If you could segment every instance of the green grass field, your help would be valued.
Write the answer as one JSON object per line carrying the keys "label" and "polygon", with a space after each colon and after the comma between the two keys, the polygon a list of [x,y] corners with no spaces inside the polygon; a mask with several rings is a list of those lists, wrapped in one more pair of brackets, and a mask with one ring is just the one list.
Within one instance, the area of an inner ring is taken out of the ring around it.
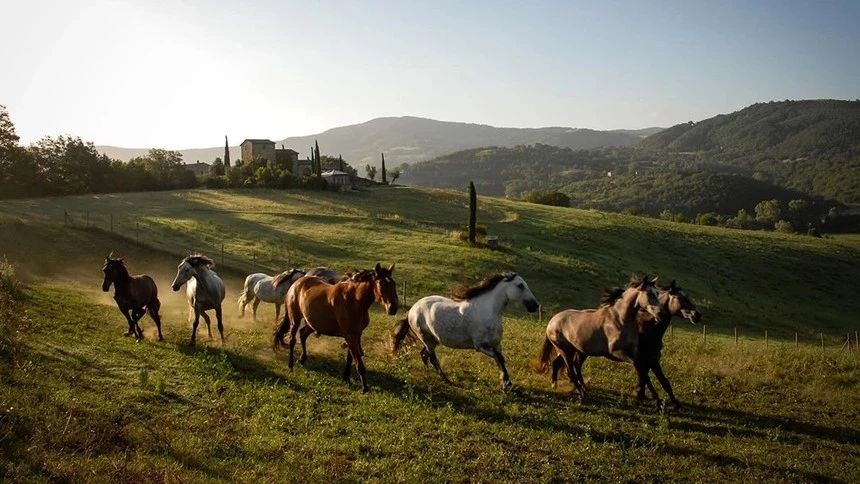
{"label": "green grass field", "polygon": [[[451,235],[467,219],[466,197],[460,193],[400,187],[348,194],[256,190],[163,192],[54,198],[0,202],[0,249],[27,284],[14,306],[21,317],[6,320],[0,392],[0,468],[7,478],[23,480],[358,480],[542,481],[590,478],[605,480],[678,480],[857,481],[860,452],[860,355],[838,347],[842,338],[857,329],[860,240],[849,236],[829,239],[691,226],[640,218],[482,198],[478,222],[502,239],[500,251],[470,248]],[[371,394],[364,395],[339,381],[343,352],[336,339],[310,339],[308,367],[287,370],[283,355],[270,350],[273,309],[265,305],[259,323],[239,318],[235,304],[245,271],[253,267],[276,269],[323,264],[343,270],[396,261],[395,279],[408,282],[409,301],[504,268],[521,272],[544,307],[544,321],[558,308],[595,306],[601,287],[623,283],[635,271],[679,280],[704,314],[709,334],[703,342],[699,328],[676,319],[674,335],[667,342],[664,366],[687,410],[662,414],[633,398],[634,374],[630,366],[589,359],[585,369],[592,394],[584,404],[568,395],[568,385],[552,390],[545,375],[535,375],[528,369],[542,339],[544,324],[518,306],[508,308],[503,344],[516,390],[502,393],[493,361],[475,352],[440,349],[440,361],[456,384],[448,387],[421,365],[415,349],[397,358],[384,346],[395,319],[375,310],[365,339]],[[168,289],[181,255],[194,248],[218,258],[224,243],[227,264],[218,270],[227,281],[226,345],[208,340],[203,329],[196,350],[186,346],[190,331],[184,298]],[[132,271],[153,274],[161,290],[166,342],[154,342],[151,320],[141,321],[148,339],[138,344],[120,335],[126,328],[109,295],[100,291],[102,257],[111,250],[127,259]],[[818,333],[824,333],[828,349],[822,357]],[[728,335],[736,327],[742,334],[738,345]],[[63,211],[70,213],[73,226],[63,226]]]}

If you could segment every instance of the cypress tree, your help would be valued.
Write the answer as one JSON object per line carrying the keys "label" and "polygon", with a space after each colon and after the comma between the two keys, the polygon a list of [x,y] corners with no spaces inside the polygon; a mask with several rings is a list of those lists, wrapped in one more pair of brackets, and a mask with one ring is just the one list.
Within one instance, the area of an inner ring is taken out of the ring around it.
{"label": "cypress tree", "polygon": [[230,156],[228,140],[226,134],[225,137],[225,143],[224,154],[224,158],[223,162],[225,167],[228,168],[230,167]]}
{"label": "cypress tree", "polygon": [[339,155],[339,169],[341,172],[345,172],[345,168],[344,163],[342,157],[342,155]]}
{"label": "cypress tree", "polygon": [[318,143],[315,139],[315,170],[317,177],[321,176],[321,158]]}
{"label": "cypress tree", "polygon": [[469,206],[470,214],[469,212],[468,237],[469,243],[474,246],[476,243],[476,214],[477,198],[474,183],[470,180],[469,187]]}
{"label": "cypress tree", "polygon": [[387,184],[386,168],[385,165],[384,153],[382,153],[382,159],[381,170],[382,182],[383,184]]}

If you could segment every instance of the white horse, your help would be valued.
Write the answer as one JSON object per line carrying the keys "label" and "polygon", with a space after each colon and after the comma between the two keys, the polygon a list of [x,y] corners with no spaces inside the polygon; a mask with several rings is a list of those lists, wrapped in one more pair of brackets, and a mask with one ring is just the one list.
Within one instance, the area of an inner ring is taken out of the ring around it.
{"label": "white horse", "polygon": [[243,290],[238,299],[240,317],[244,317],[247,304],[252,304],[253,321],[257,321],[257,308],[261,301],[275,304],[276,310],[275,320],[279,319],[280,312],[286,293],[293,282],[305,275],[305,271],[294,268],[273,276],[262,273],[253,273],[246,277]]}
{"label": "white horse", "polygon": [[460,349],[474,349],[493,358],[499,367],[503,386],[509,386],[511,382],[501,350],[502,328],[501,314],[509,300],[521,301],[529,312],[537,312],[539,305],[524,279],[515,273],[510,272],[490,275],[478,285],[454,292],[455,300],[436,295],[422,298],[411,307],[407,318],[399,322],[392,337],[392,347],[395,351],[410,333],[424,344],[420,355],[426,367],[428,360],[446,383],[451,383],[443,371],[436,356],[435,351],[437,345]]}
{"label": "white horse", "polygon": [[222,343],[224,342],[222,311],[221,305],[225,295],[225,287],[221,278],[212,269],[215,263],[210,258],[200,255],[190,255],[182,260],[178,266],[176,277],[172,285],[173,291],[178,291],[182,285],[187,283],[186,288],[187,300],[190,308],[189,317],[193,311],[194,318],[191,339],[191,345],[196,345],[196,334],[201,315],[205,320],[210,338],[212,337],[210,319],[205,311],[214,309],[216,315],[218,328]]}

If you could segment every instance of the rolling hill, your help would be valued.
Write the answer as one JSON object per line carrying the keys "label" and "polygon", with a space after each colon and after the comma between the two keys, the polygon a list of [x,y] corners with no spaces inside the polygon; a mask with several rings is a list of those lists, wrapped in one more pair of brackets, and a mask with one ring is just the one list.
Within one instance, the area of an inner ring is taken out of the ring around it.
{"label": "rolling hill", "polygon": [[[478,124],[440,121],[424,118],[407,116],[378,118],[359,124],[334,128],[318,134],[274,140],[279,145],[294,149],[301,154],[307,153],[315,140],[319,141],[322,153],[336,156],[340,154],[354,166],[372,165],[379,164],[380,152],[385,152],[389,167],[426,160],[455,151],[483,146],[511,146],[540,143],[577,149],[586,149],[603,146],[627,146],[635,144],[644,136],[657,132],[662,128],[647,128],[640,130],[619,130],[605,131],[560,127],[532,128],[502,128]],[[217,157],[223,157],[223,147],[179,150],[187,163],[197,160],[210,162]],[[108,146],[98,146],[99,151],[115,159],[126,160],[146,153],[147,149],[131,149]],[[231,158],[236,159],[240,157],[238,146],[231,148]]]}
{"label": "rolling hill", "polygon": [[[838,350],[846,332],[856,328],[855,276],[860,270],[860,240],[848,238],[821,239],[693,226],[641,218],[480,197],[478,220],[502,240],[501,250],[471,248],[450,233],[467,217],[466,196],[452,191],[395,187],[348,194],[261,190],[201,190],[46,198],[0,202],[0,254],[12,263],[26,284],[9,303],[6,265],[0,262],[0,432],[0,475],[11,481],[51,480],[190,481],[332,480],[419,480],[568,481],[612,476],[622,480],[673,481],[799,481],[856,480],[858,372],[856,353]],[[234,304],[246,272],[325,263],[341,270],[396,260],[395,280],[407,284],[406,303],[500,269],[518,270],[544,306],[542,322],[511,303],[505,313],[504,349],[516,390],[501,393],[493,361],[476,352],[439,349],[439,357],[455,385],[446,385],[421,363],[414,348],[396,358],[385,347],[395,319],[375,309],[364,339],[371,391],[367,396],[340,381],[344,352],[335,338],[311,338],[308,363],[291,371],[271,347],[271,307],[264,304],[260,323],[239,318]],[[708,339],[703,340],[700,327],[678,320],[666,341],[664,366],[686,410],[660,412],[632,400],[633,371],[629,366],[591,357],[586,365],[590,396],[582,404],[529,370],[550,313],[561,308],[595,306],[599,288],[625,281],[633,270],[679,279],[704,315]],[[227,285],[225,345],[200,335],[197,348],[189,348],[184,293],[168,290],[178,259],[194,248],[214,256]],[[108,293],[100,292],[102,257],[111,250],[126,258],[132,271],[150,273],[159,285],[166,342],[154,342],[152,321],[141,321],[148,338],[139,344],[120,336],[125,327]],[[818,347],[823,332],[827,354]],[[739,343],[730,336],[737,326]]]}

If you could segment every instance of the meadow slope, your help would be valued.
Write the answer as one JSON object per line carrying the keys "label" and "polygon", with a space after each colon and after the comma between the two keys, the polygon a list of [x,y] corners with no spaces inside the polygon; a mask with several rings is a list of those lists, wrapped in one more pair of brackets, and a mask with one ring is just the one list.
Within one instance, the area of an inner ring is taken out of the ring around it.
{"label": "meadow slope", "polygon": [[[471,249],[451,235],[466,216],[466,196],[454,192],[397,187],[350,194],[250,190],[165,192],[36,199],[0,202],[0,249],[28,286],[14,305],[19,315],[17,350],[4,355],[0,389],[0,472],[8,478],[135,480],[312,480],[375,478],[385,480],[566,480],[585,477],[609,480],[857,480],[860,369],[856,352],[839,351],[837,335],[856,330],[856,276],[860,270],[857,238],[823,239],[692,226],[633,217],[481,198],[479,222],[502,239],[502,250]],[[674,336],[667,341],[665,368],[687,410],[662,414],[632,399],[633,371],[625,365],[590,360],[585,369],[593,396],[583,404],[567,396],[567,384],[551,391],[546,376],[531,373],[528,365],[542,339],[543,324],[513,305],[507,311],[504,346],[516,389],[502,394],[493,362],[478,353],[440,349],[440,361],[456,384],[448,387],[421,365],[415,351],[393,358],[385,347],[394,318],[374,310],[366,339],[371,394],[363,395],[339,381],[343,353],[337,340],[311,339],[308,366],[291,371],[270,348],[272,309],[266,306],[258,323],[238,318],[235,302],[244,272],[252,266],[271,269],[326,264],[342,269],[397,262],[396,280],[408,282],[409,300],[503,268],[520,271],[544,306],[544,316],[560,308],[595,306],[600,287],[622,283],[634,271],[657,273],[686,287],[705,316],[709,332],[741,328],[741,341],[713,334],[703,342],[697,328],[676,319]],[[168,289],[180,255],[194,248],[218,257],[222,242],[228,255],[226,267],[218,269],[228,282],[225,346],[201,336],[198,349],[186,347],[190,329],[182,296]],[[166,342],[155,343],[150,319],[141,321],[148,339],[140,345],[119,335],[125,328],[108,294],[100,292],[101,260],[110,251],[126,257],[133,271],[153,274],[162,292]],[[819,332],[826,334],[829,347],[824,357],[816,345]],[[771,332],[769,347],[759,339],[766,327]],[[63,225],[63,211],[70,213],[72,226]],[[802,344],[794,348],[793,332],[799,332]]]}

